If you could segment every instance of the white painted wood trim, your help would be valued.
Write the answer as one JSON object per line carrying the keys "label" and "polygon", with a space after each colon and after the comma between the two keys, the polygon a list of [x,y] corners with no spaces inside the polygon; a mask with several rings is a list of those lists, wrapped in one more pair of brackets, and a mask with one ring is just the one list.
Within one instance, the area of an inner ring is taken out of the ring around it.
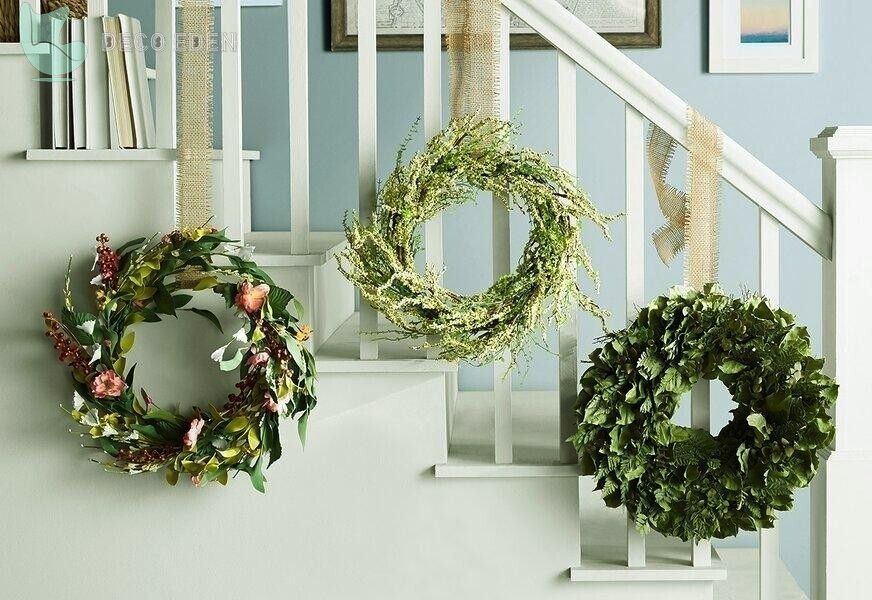
{"label": "white painted wood trim", "polygon": [[[85,161],[89,162],[108,161],[175,161],[177,157],[177,152],[175,148],[158,148],[156,149],[80,149],[76,150],[68,149],[28,149],[25,153],[25,160],[48,161]],[[247,150],[242,152],[242,160],[247,161],[253,161],[260,160],[260,152]],[[225,153],[221,150],[212,150],[212,160],[222,161]]]}
{"label": "white painted wood trim", "polygon": [[310,225],[310,173],[309,148],[308,14],[308,2],[289,2],[287,10],[289,83],[290,162],[291,254],[308,254],[310,245],[309,237]]}
{"label": "white painted wood trim", "polygon": [[[566,440],[577,432],[577,421],[575,407],[577,400],[579,379],[578,368],[578,348],[577,317],[574,310],[558,332],[558,352],[559,426],[558,430],[559,458],[560,462],[572,464],[578,462],[578,453],[573,444]],[[558,87],[558,161],[560,168],[577,177],[578,166],[577,141],[577,87],[576,66],[574,62],[562,53],[557,52]]]}
{"label": "white painted wood trim", "polygon": [[436,478],[532,478],[579,477],[579,469],[577,465],[541,465],[511,464],[498,464],[484,463],[476,464],[462,463],[456,464],[449,463],[434,466],[434,473]]}
{"label": "white painted wood trim", "polygon": [[[358,83],[359,199],[359,214],[362,222],[369,222],[376,208],[377,200],[377,61],[376,38],[376,0],[360,0],[358,4]],[[360,358],[366,360],[378,359],[378,342],[366,333],[378,331],[378,313],[361,297],[360,310]]]}
{"label": "white painted wood trim", "polygon": [[[644,145],[645,133],[643,116],[630,105],[626,105],[625,112],[625,195],[626,249],[626,286],[625,311],[627,322],[635,320],[638,309],[644,305],[645,250],[646,234],[644,228],[644,188],[645,166]],[[646,536],[637,530],[631,518],[627,519],[627,566],[632,567],[644,567],[646,562]]]}
{"label": "white painted wood trim", "polygon": [[[155,99],[156,143],[158,148],[176,149],[176,52],[174,44],[168,43],[164,50],[155,52]],[[176,29],[176,14],[171,0],[155,0],[155,32],[161,34],[166,41],[172,40]]]}
{"label": "white painted wood trim", "polygon": [[[442,128],[442,9],[441,2],[426,2],[424,6],[423,88],[424,92],[424,101],[423,116],[425,143],[440,132]],[[443,239],[443,223],[441,214],[436,216],[424,225],[425,262],[438,271],[442,271],[444,264]],[[437,359],[440,349],[436,346],[438,339],[432,338],[428,341],[435,346],[428,350],[428,357]]]}
{"label": "white painted wood trim", "polygon": [[[780,234],[778,222],[764,211],[759,210],[759,292],[776,306],[779,302],[780,282]],[[760,530],[759,535],[759,600],[777,600],[778,588],[777,572],[781,563],[777,522],[775,528]]]}
{"label": "white painted wood trim", "polygon": [[244,242],[243,202],[244,198],[242,151],[242,107],[241,54],[242,50],[241,37],[241,12],[239,0],[224,0],[221,11],[221,31],[226,36],[235,36],[235,43],[224,43],[221,55],[222,87],[221,91],[222,103],[222,123],[224,159],[223,168],[223,188],[224,219],[228,237]]}
{"label": "white painted wood trim", "polygon": [[777,73],[818,73],[820,63],[820,13],[819,0],[793,0],[802,8],[802,55],[794,58],[786,57],[769,57],[765,56],[743,57],[730,56],[726,49],[728,43],[739,45],[738,41],[733,42],[726,40],[724,16],[726,4],[737,0],[709,0],[709,73],[744,73],[748,74]]}
{"label": "white painted wood trim", "polygon": [[[509,370],[510,358],[507,350],[502,359],[495,362],[493,366],[493,380],[495,409],[495,463],[500,464],[513,463],[512,404],[512,374]],[[492,260],[494,281],[511,271],[510,244],[510,224],[509,213],[502,199],[495,195],[492,199]],[[499,117],[506,120],[509,118],[510,105],[509,84],[509,38],[510,14],[505,8],[501,8],[500,23],[500,80]]]}
{"label": "white painted wood trim", "polygon": [[[570,17],[563,6],[555,0],[501,0],[503,4],[557,48],[568,55],[579,65],[650,120],[662,128],[682,145],[687,146],[686,119],[688,104],[578,19]],[[824,258],[831,256],[832,228],[830,217],[802,194],[732,139],[724,135],[723,177],[753,202],[765,210]]]}

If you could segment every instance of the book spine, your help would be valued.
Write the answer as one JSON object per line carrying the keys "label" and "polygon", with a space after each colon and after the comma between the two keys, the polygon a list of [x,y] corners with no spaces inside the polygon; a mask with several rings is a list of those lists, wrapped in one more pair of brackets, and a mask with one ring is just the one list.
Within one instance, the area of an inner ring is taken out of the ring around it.
{"label": "book spine", "polygon": [[[66,81],[52,81],[51,86],[52,110],[52,140],[54,149],[64,149],[68,147],[68,111]],[[56,19],[50,19],[51,33],[51,39],[58,42],[51,45],[51,51],[52,73],[59,73],[63,71],[67,57],[60,49],[66,42],[65,23]]]}
{"label": "book spine", "polygon": [[126,15],[119,15],[119,19],[123,44],[124,65],[128,92],[130,114],[132,118],[132,131],[136,148],[145,148],[145,127],[142,116],[142,101],[140,97],[140,89],[137,79],[137,57],[135,32],[132,18]]}
{"label": "book spine", "polygon": [[108,94],[109,89],[107,57],[103,47],[103,35],[102,18],[98,17],[90,17],[85,20],[85,33],[86,53],[85,76],[86,136],[87,147],[91,149],[104,149],[110,147],[109,121],[110,115],[110,108]]}
{"label": "book spine", "polygon": [[[86,147],[86,125],[84,65],[70,72],[70,93],[71,101],[70,108],[72,127],[72,147],[76,149],[82,149]],[[84,19],[70,19],[70,42],[84,44]]]}

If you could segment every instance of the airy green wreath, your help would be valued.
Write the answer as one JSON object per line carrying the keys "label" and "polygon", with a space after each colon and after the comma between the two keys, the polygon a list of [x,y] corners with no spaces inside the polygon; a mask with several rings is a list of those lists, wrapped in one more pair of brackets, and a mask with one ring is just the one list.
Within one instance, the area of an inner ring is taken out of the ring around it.
{"label": "airy green wreath", "polygon": [[[105,235],[99,236],[95,263],[96,313],[77,312],[72,303],[68,268],[64,292],[65,303],[60,320],[48,312],[44,313],[48,336],[52,339],[60,360],[72,369],[74,391],[71,418],[84,427],[110,459],[104,463],[107,469],[132,474],[166,469],[166,480],[174,486],[183,472],[199,487],[213,481],[226,484],[229,472],[248,472],[255,489],[264,492],[264,468],[280,458],[282,451],[278,429],[280,417],[298,417],[298,432],[304,443],[307,419],[316,403],[314,358],[304,345],[311,329],[298,323],[303,307],[289,292],[274,285],[270,277],[253,262],[243,257],[244,252],[221,232],[209,229],[175,231],[158,240],[141,238],[112,250]],[[230,342],[211,355],[223,372],[239,369],[241,378],[236,390],[221,407],[194,408],[189,416],[159,408],[143,388],[139,397],[133,392],[135,364],[127,370],[126,357],[135,342],[134,325],[188,312],[204,317],[221,331],[221,323],[213,312],[198,308],[184,308],[194,297],[184,290],[200,291],[209,290],[223,297],[227,308],[234,308],[243,325]],[[232,358],[223,358],[232,345]]]}
{"label": "airy green wreath", "polygon": [[[773,527],[777,512],[792,508],[794,490],[807,486],[817,471],[819,452],[827,448],[834,438],[834,425],[828,412],[837,398],[837,384],[821,372],[823,360],[812,356],[808,332],[786,310],[774,309],[762,298],[733,299],[713,284],[700,292],[680,287],[652,301],[628,328],[605,335],[606,344],[591,354],[592,366],[583,374],[578,406],[579,430],[572,440],[581,455],[582,473],[593,475],[608,507],[625,506],[640,530],[652,529],[683,540],[730,537],[743,530]],[[732,419],[717,435],[673,424],[671,419],[683,396],[701,379],[722,381],[736,402]]]}
{"label": "airy green wreath", "polygon": [[[428,143],[426,150],[402,165],[405,144],[398,153],[396,167],[379,192],[379,205],[369,225],[355,218],[345,223],[349,246],[338,256],[342,273],[361,290],[362,296],[397,327],[399,338],[429,337],[429,344],[440,348],[441,358],[486,363],[501,357],[505,348],[517,357],[533,332],[543,331],[550,322],[563,323],[569,310],[577,305],[601,319],[607,314],[577,287],[577,266],[581,265],[598,286],[598,276],[579,237],[580,222],[588,218],[608,237],[607,225],[611,218],[601,215],[571,174],[550,164],[546,157],[531,150],[513,147],[511,140],[516,130],[510,123],[471,116],[457,119]],[[492,192],[523,211],[530,219],[530,236],[514,273],[501,277],[487,291],[466,297],[440,286],[441,273],[430,266],[420,275],[414,261],[421,247],[418,227],[452,206],[475,200],[475,188]]]}

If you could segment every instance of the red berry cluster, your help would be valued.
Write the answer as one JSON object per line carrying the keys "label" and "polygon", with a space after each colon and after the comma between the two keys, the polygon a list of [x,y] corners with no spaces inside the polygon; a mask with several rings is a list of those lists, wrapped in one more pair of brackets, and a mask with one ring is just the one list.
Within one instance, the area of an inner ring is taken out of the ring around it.
{"label": "red berry cluster", "polygon": [[45,335],[53,339],[53,345],[60,361],[68,365],[73,369],[82,371],[86,373],[90,372],[89,357],[86,351],[75,341],[70,338],[64,331],[60,323],[52,313],[44,311],[43,315],[47,328]]}
{"label": "red berry cluster", "polygon": [[126,463],[125,468],[137,468],[145,470],[154,466],[164,464],[173,458],[179,449],[171,447],[152,447],[136,449],[121,447],[114,456],[119,463]]}
{"label": "red berry cluster", "polygon": [[117,253],[108,246],[109,237],[102,233],[95,239],[98,243],[96,248],[97,256],[97,264],[99,268],[103,283],[107,286],[111,288],[115,286],[120,265],[120,258]]}
{"label": "red berry cluster", "polygon": [[236,408],[243,404],[251,394],[260,377],[257,369],[253,369],[247,373],[243,379],[235,385],[239,393],[233,393],[228,395],[228,400],[224,408],[229,410]]}

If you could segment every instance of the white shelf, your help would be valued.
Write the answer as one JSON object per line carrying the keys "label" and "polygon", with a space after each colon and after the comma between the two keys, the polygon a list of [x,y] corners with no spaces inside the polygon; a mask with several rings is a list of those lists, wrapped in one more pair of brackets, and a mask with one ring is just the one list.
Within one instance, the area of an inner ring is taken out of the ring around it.
{"label": "white shelf", "polygon": [[[25,54],[19,42],[4,42],[0,44],[0,55],[19,55],[24,56]],[[47,50],[35,52],[38,54],[48,54],[49,52]]]}
{"label": "white shelf", "polygon": [[[176,159],[176,151],[172,149],[98,149],[88,150],[82,149],[78,150],[56,149],[28,149],[25,156],[26,160],[59,161],[171,161]],[[260,151],[243,151],[242,158],[249,161],[260,160]],[[220,150],[213,150],[213,160],[222,160],[224,153]]]}

